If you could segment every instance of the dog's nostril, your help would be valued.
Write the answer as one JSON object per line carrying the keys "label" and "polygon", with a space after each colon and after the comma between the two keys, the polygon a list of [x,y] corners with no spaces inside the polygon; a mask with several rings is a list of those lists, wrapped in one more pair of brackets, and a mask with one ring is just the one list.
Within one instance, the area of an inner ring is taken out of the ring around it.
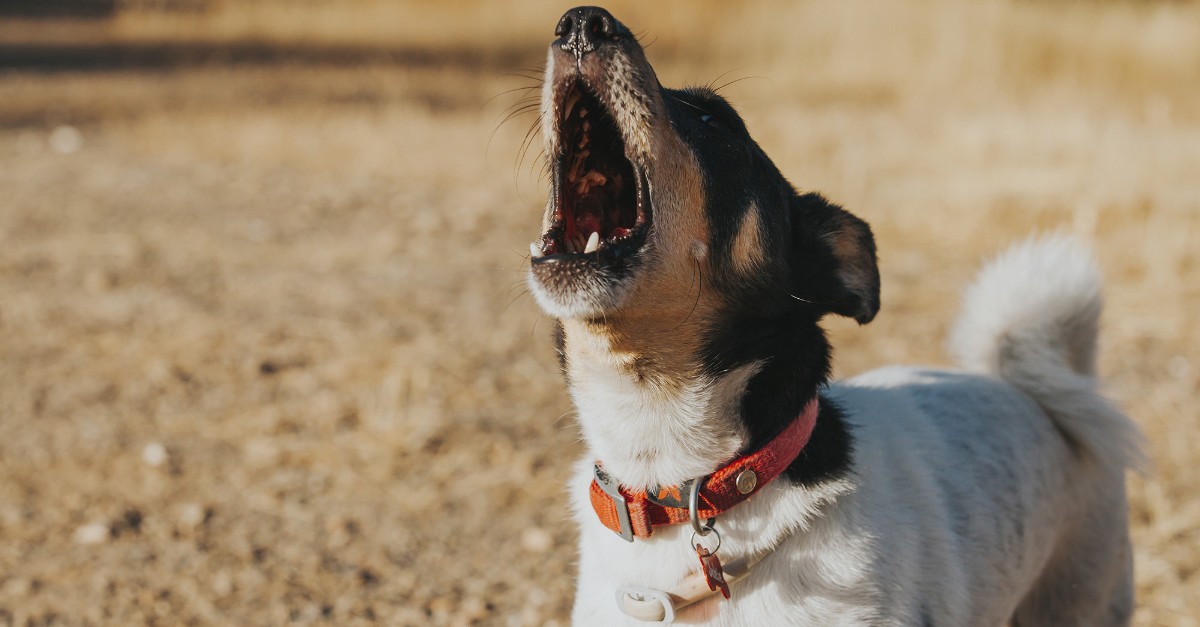
{"label": "dog's nostril", "polygon": [[571,15],[567,14],[562,17],[556,27],[555,31],[555,35],[561,37],[567,36],[572,30],[574,25],[574,21]]}
{"label": "dog's nostril", "polygon": [[588,18],[585,27],[588,33],[594,36],[598,36],[604,34],[608,34],[609,29],[603,16],[594,14]]}

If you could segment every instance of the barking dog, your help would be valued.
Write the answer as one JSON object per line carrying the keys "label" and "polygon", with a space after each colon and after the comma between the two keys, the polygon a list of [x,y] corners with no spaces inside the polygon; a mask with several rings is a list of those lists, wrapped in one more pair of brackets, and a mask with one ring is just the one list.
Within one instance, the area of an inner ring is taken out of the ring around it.
{"label": "barking dog", "polygon": [[1138,461],[1136,427],[1096,393],[1095,348],[1100,303],[1098,277],[1089,256],[1070,240],[1050,238],[1021,245],[985,269],[970,291],[953,339],[964,372],[892,367],[828,385],[830,348],[818,322],[829,313],[871,322],[880,307],[874,239],[867,224],[816,194],[798,194],[753,140],[732,106],[708,89],[664,89],[629,30],[601,8],[579,7],[564,14],[549,48],[541,116],[553,183],[539,240],[532,244],[529,281],[538,303],[558,321],[559,355],[588,448],[574,483],[574,505],[581,529],[579,582],[574,615],[577,624],[617,625],[638,619],[736,625],[1125,625],[1133,608],[1124,472]]}

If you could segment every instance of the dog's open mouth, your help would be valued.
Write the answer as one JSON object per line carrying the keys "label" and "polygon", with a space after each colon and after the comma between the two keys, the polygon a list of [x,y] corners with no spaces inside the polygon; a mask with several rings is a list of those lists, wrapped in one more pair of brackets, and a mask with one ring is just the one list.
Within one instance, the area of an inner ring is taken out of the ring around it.
{"label": "dog's open mouth", "polygon": [[558,110],[565,112],[559,128],[560,150],[553,164],[554,187],[553,210],[549,230],[530,247],[533,263],[539,263],[586,258],[602,263],[614,262],[636,251],[643,244],[651,213],[646,177],[628,158],[625,143],[616,122],[602,103],[585,85],[577,81],[562,91],[562,105]]}

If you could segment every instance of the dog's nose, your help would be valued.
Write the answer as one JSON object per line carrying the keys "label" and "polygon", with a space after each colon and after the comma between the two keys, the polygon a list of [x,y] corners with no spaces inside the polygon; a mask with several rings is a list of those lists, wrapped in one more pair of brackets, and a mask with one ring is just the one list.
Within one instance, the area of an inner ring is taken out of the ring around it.
{"label": "dog's nose", "polygon": [[560,19],[554,32],[560,39],[560,44],[564,50],[574,52],[578,57],[586,54],[605,42],[618,39],[629,35],[629,31],[605,9],[593,6],[583,6],[569,9]]}

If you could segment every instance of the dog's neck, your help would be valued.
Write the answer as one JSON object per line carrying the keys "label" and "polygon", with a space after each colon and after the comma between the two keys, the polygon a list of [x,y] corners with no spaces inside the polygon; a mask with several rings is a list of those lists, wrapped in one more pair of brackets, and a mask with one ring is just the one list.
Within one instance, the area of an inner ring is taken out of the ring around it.
{"label": "dog's neck", "polygon": [[[726,329],[705,328],[702,323],[660,324],[657,319],[629,320],[610,318],[601,323],[566,319],[560,323],[560,350],[567,382],[589,452],[623,485],[631,490],[673,485],[710,473],[740,453],[762,446],[792,420],[828,376],[828,343],[814,320],[782,316],[769,318],[731,318]],[[819,440],[829,434],[829,427],[818,429]]]}
{"label": "dog's neck", "polygon": [[564,321],[562,349],[566,355],[564,369],[586,443],[597,460],[623,485],[634,490],[675,484],[710,473],[744,449],[751,437],[740,417],[743,392],[761,364],[753,361],[716,376],[705,374],[697,357],[698,351],[680,338],[690,334],[677,332],[670,334],[642,333],[633,338],[614,331],[611,325],[602,326],[576,321]]}

